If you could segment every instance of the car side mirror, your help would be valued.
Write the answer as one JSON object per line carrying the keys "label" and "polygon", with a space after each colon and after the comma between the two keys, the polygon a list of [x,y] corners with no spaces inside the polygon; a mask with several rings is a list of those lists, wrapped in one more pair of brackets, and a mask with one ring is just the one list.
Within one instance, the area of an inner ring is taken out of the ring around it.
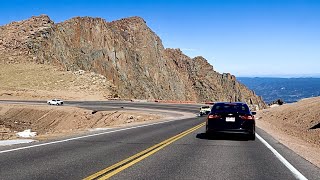
{"label": "car side mirror", "polygon": [[252,112],[251,111],[252,115],[256,115],[256,112]]}

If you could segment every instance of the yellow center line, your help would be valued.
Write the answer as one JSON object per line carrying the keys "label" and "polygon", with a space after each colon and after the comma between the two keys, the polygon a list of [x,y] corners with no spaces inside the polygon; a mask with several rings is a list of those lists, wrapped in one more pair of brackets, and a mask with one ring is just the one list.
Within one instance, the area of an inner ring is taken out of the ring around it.
{"label": "yellow center line", "polygon": [[85,180],[100,179],[107,179],[127,168],[146,158],[160,150],[165,147],[181,138],[198,129],[202,127],[205,123],[202,123],[181,133],[168,139],[157,144],[145,150],[130,157],[111,166],[104,169],[85,178],[83,179]]}

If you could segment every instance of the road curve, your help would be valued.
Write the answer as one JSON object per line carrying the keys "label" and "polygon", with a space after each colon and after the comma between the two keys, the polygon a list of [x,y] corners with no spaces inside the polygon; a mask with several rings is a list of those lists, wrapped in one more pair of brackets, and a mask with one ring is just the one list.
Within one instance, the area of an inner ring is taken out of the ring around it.
{"label": "road curve", "polygon": [[[63,139],[58,142],[39,142],[26,145],[18,145],[0,148],[0,179],[83,179],[122,161],[134,156],[156,145],[161,145],[161,149],[147,155],[141,160],[137,160],[130,166],[121,170],[115,170],[110,179],[297,179],[292,172],[260,140],[248,141],[242,137],[224,136],[212,138],[204,135],[204,126],[197,126],[204,122],[205,118],[195,117],[181,120],[124,128],[111,129],[97,135],[90,135],[83,137],[76,137],[72,139]],[[124,102],[70,102],[65,104],[95,110],[143,108],[180,111],[197,113],[199,105],[188,105]],[[307,179],[320,179],[320,170],[272,138],[261,129],[257,129],[257,133],[264,139],[278,152],[298,171]],[[43,103],[35,101],[30,103]],[[168,143],[162,146],[162,142]]]}

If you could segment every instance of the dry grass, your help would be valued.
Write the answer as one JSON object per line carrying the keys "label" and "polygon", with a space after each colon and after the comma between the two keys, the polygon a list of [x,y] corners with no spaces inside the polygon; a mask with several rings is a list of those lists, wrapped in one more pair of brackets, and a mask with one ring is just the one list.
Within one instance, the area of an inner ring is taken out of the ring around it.
{"label": "dry grass", "polygon": [[58,70],[55,66],[31,63],[8,64],[6,63],[0,63],[0,99],[46,99],[56,97],[67,99],[83,99],[90,100],[105,99],[113,93],[111,93],[113,86],[104,77],[94,73],[82,72],[83,73]]}
{"label": "dry grass", "polygon": [[49,90],[68,90],[68,83],[75,81],[75,77],[69,72],[62,72],[52,67],[47,65],[31,64],[1,64],[0,71],[0,83],[2,84],[2,88],[15,89],[26,89]]}

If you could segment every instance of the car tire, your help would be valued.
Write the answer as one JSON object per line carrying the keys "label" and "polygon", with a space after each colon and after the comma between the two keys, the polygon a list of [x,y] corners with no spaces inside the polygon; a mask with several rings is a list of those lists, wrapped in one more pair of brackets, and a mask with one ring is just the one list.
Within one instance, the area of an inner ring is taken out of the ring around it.
{"label": "car tire", "polygon": [[253,133],[249,135],[248,139],[254,141],[255,139],[255,133]]}
{"label": "car tire", "polygon": [[205,134],[208,135],[209,133],[209,131],[207,126],[206,125]]}

